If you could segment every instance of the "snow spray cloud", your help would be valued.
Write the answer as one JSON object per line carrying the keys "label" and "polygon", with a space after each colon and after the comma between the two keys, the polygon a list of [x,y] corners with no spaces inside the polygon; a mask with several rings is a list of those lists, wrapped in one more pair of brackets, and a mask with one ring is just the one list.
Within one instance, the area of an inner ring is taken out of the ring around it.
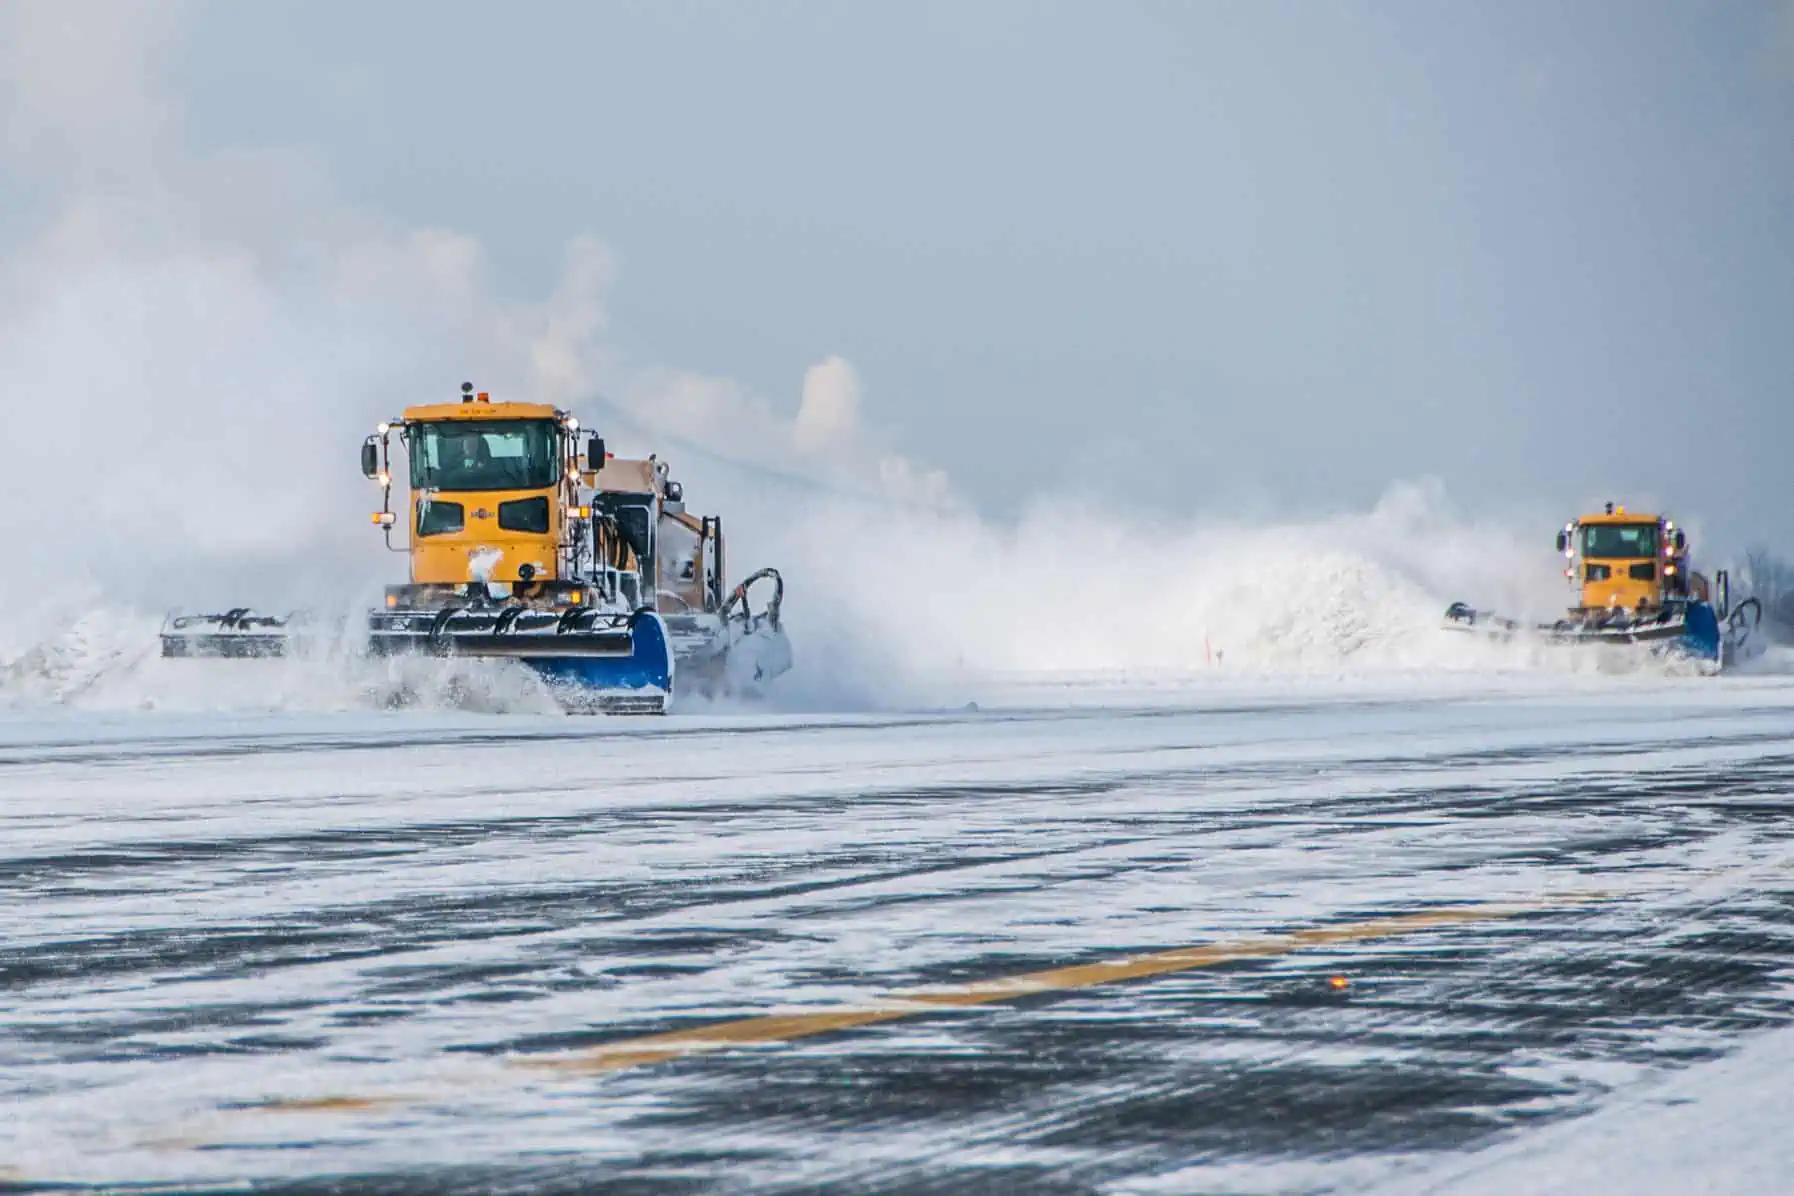
{"label": "snow spray cloud", "polygon": [[1273,522],[1158,518],[1114,500],[1040,496],[1012,523],[993,522],[962,508],[756,492],[754,522],[778,533],[764,551],[778,553],[794,583],[786,608],[800,654],[827,664],[793,679],[790,689],[817,703],[933,702],[978,692],[976,681],[1017,674],[1195,675],[1388,673],[1394,671],[1530,668],[1542,663],[1537,654],[1442,629],[1446,603],[1460,598],[1520,615],[1543,616],[1565,601],[1548,540],[1459,515],[1438,481],[1394,484],[1369,512]]}
{"label": "snow spray cloud", "polygon": [[609,267],[602,247],[587,238],[569,244],[560,288],[541,304],[504,304],[491,299],[478,243],[447,230],[391,228],[337,201],[313,164],[293,154],[193,155],[183,141],[179,107],[156,76],[175,29],[165,11],[23,3],[0,9],[0,77],[7,79],[7,136],[0,170],[43,197],[41,222],[0,263],[0,371],[9,388],[9,501],[0,508],[0,535],[34,567],[7,575],[0,600],[57,602],[84,592],[121,604],[186,602],[237,585],[253,600],[292,599],[289,585],[324,593],[365,572],[376,547],[365,534],[367,487],[348,470],[361,431],[433,387],[448,396],[467,361],[520,389],[559,391],[587,381],[568,367],[591,334],[593,302]]}
{"label": "snow spray cloud", "polygon": [[[736,572],[771,562],[785,569],[799,662],[788,692],[811,704],[906,701],[930,677],[994,670],[1409,667],[1442,662],[1431,634],[1446,598],[1515,598],[1514,578],[1540,575],[1540,556],[1507,535],[1448,518],[1437,489],[1401,487],[1369,514],[1265,527],[1161,521],[1125,507],[1121,488],[1096,503],[1043,495],[1013,525],[992,525],[960,504],[943,474],[888,450],[867,418],[867,390],[847,360],[821,355],[789,402],[774,403],[723,377],[629,366],[605,337],[612,257],[591,235],[570,238],[552,291],[522,302],[495,298],[483,246],[454,229],[397,226],[347,203],[316,159],[291,149],[198,153],[187,139],[180,100],[161,75],[181,32],[178,7],[97,8],[18,0],[0,10],[0,184],[31,198],[29,227],[0,257],[0,376],[7,380],[10,457],[0,527],[10,565],[0,575],[0,680],[30,656],[40,697],[136,704],[153,699],[156,679],[142,676],[159,612],[171,606],[357,606],[394,568],[365,520],[372,493],[352,464],[360,436],[408,403],[451,394],[464,376],[493,391],[573,407],[624,450],[670,455],[697,505],[726,514]],[[255,701],[330,706],[381,688],[334,673],[253,687]]]}
{"label": "snow spray cloud", "polygon": [[858,424],[858,381],[847,361],[826,357],[806,377],[798,411],[788,415],[724,378],[623,366],[604,341],[611,256],[591,235],[571,237],[551,293],[526,302],[495,299],[483,246],[454,229],[397,226],[347,203],[313,157],[287,149],[199,153],[189,144],[180,99],[162,76],[182,33],[179,7],[93,8],[24,0],[0,8],[0,191],[31,198],[0,245],[0,377],[7,379],[9,461],[0,530],[10,564],[0,572],[0,667],[69,634],[83,659],[110,659],[122,639],[144,638],[169,606],[357,606],[394,568],[365,522],[372,488],[352,470],[359,437],[407,403],[452,395],[464,376],[493,391],[585,409],[604,392],[625,426],[617,447],[646,453],[662,435],[685,435],[766,460],[879,478],[885,490],[943,493],[943,478],[875,449]]}

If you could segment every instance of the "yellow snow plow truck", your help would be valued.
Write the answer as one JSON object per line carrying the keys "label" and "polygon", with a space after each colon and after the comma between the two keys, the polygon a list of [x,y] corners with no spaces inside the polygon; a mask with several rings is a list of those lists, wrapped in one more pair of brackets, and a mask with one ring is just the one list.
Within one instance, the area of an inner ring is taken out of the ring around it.
{"label": "yellow snow plow truck", "polygon": [[[1728,572],[1719,570],[1712,581],[1692,569],[1687,533],[1666,517],[1629,511],[1622,505],[1607,503],[1601,512],[1580,517],[1557,531],[1556,548],[1565,560],[1564,578],[1577,590],[1578,600],[1562,618],[1533,630],[1551,643],[1631,645],[1656,655],[1678,656],[1720,668],[1740,658],[1760,621],[1761,607],[1754,597],[1732,606]],[[1448,629],[1473,630],[1508,637],[1525,630],[1516,622],[1454,601],[1445,614]]]}
{"label": "yellow snow plow truck", "polygon": [[[659,459],[616,460],[594,434],[581,446],[577,418],[546,404],[494,401],[465,383],[458,402],[412,406],[368,436],[361,448],[361,471],[382,487],[382,507],[371,517],[391,548],[409,556],[409,579],[385,588],[384,603],[367,614],[366,647],[373,654],[418,653],[518,660],[541,674],[568,707],[659,713],[676,692],[748,690],[789,669],[790,651],[781,622],[782,578],[768,568],[727,589],[721,519],[686,514],[682,487]],[[315,625],[301,614],[267,615],[237,607],[224,613],[171,615],[160,636],[164,656],[280,656]],[[403,447],[408,496],[398,511],[393,505],[394,435]],[[764,582],[766,599],[758,614],[749,607],[749,591]],[[407,540],[392,542],[402,524]]]}

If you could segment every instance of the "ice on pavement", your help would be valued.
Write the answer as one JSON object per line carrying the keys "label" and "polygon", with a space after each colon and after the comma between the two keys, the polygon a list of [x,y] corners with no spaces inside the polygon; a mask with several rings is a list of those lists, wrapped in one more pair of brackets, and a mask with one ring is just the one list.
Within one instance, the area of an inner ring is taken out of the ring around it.
{"label": "ice on pavement", "polygon": [[[1792,774],[1784,747],[1794,691],[1782,677],[1700,679],[1510,674],[1096,687],[1014,679],[984,690],[979,710],[904,714],[704,714],[645,721],[441,710],[176,712],[37,706],[0,715],[6,818],[0,911],[8,1000],[0,1019],[0,1157],[29,1178],[191,1182],[324,1174],[435,1176],[438,1161],[528,1174],[807,1180],[842,1187],[957,1168],[1018,1183],[1060,1170],[1126,1186],[1301,1191],[1395,1180],[1553,1116],[1576,1115],[1785,1017],[1793,945],[1780,914],[1794,848],[1767,808]],[[1611,896],[1507,921],[1317,951],[588,1080],[549,1081],[506,1060],[708,1020],[863,1002],[890,991],[1443,905],[1593,893]],[[1303,1132],[1227,1110],[1306,1108],[1335,1164]],[[352,1113],[257,1111],[258,1103],[327,1098],[385,1101]],[[1335,971],[1353,976],[1351,1000],[1316,1005],[1313,986]],[[1153,1130],[1181,1099],[1177,1135]]]}

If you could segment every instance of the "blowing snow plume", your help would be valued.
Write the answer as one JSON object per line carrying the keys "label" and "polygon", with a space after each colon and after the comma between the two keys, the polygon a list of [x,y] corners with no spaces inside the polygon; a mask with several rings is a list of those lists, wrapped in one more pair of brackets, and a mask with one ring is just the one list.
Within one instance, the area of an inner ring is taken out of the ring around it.
{"label": "blowing snow plume", "polygon": [[1396,484],[1371,511],[1300,521],[1154,520],[1098,499],[1037,498],[1014,523],[994,522],[964,509],[794,499],[783,551],[795,577],[789,617],[832,671],[805,681],[863,697],[877,692],[912,700],[941,692],[940,683],[1000,674],[1371,674],[1395,671],[1534,667],[1529,651],[1452,634],[1440,628],[1443,606],[1459,590],[1495,595],[1514,609],[1548,611],[1559,599],[1551,554],[1501,526],[1483,526],[1454,515],[1440,484]]}
{"label": "blowing snow plume", "polygon": [[[497,299],[481,244],[453,229],[396,226],[345,201],[318,162],[295,150],[195,152],[163,70],[181,34],[178,11],[16,3],[0,11],[0,71],[6,108],[0,169],[32,203],[0,266],[0,370],[22,402],[8,414],[17,453],[0,528],[17,567],[0,576],[0,660],[9,693],[62,701],[157,701],[154,629],[164,609],[248,603],[276,610],[306,606],[349,622],[402,567],[366,525],[371,493],[353,465],[360,436],[406,403],[449,394],[464,376],[498,392],[571,407],[604,425],[621,451],[669,455],[697,505],[728,516],[734,561],[783,565],[798,653],[794,700],[830,704],[904,701],[941,676],[1021,670],[1378,669],[1465,663],[1476,654],[1434,631],[1445,599],[1465,591],[1504,597],[1538,565],[1507,536],[1448,520],[1438,491],[1399,487],[1372,513],[1270,527],[1154,521],[1112,499],[1040,498],[1014,523],[992,524],[957,501],[946,476],[888,449],[871,421],[868,391],[846,359],[820,355],[795,394],[773,402],[726,378],[629,365],[605,337],[611,255],[590,235],[568,239],[558,280],[539,299]],[[331,706],[381,700],[393,690],[345,653],[281,683],[246,686],[258,703]],[[198,703],[224,691],[187,672],[181,686]]]}
{"label": "blowing snow plume", "polygon": [[[0,9],[0,79],[6,80],[6,137],[0,167],[34,203],[27,232],[0,263],[0,369],[11,393],[33,397],[9,408],[9,433],[25,451],[8,464],[12,500],[0,508],[0,536],[34,568],[6,573],[0,593],[9,610],[48,612],[104,605],[155,610],[230,593],[271,605],[313,603],[374,582],[389,563],[365,532],[369,495],[352,470],[356,440],[377,420],[434,389],[446,394],[474,366],[491,384],[558,399],[592,384],[603,357],[595,343],[608,256],[590,237],[569,242],[559,286],[539,303],[495,300],[479,244],[451,230],[394,227],[341,202],[316,166],[298,153],[232,151],[203,157],[188,150],[179,106],[159,77],[177,25],[165,10],[22,3]],[[11,620],[13,631],[39,628],[54,613]],[[16,655],[23,646],[9,637],[0,655]]]}
{"label": "blowing snow plume", "polygon": [[23,689],[65,700],[100,694],[120,668],[141,669],[162,611],[248,604],[275,611],[307,607],[335,617],[363,608],[403,567],[368,530],[369,486],[354,473],[355,446],[372,425],[413,401],[450,396],[463,377],[500,394],[582,408],[601,390],[615,395],[643,436],[618,448],[647,454],[661,434],[681,431],[773,461],[804,460],[926,488],[930,475],[892,458],[858,471],[857,382],[847,362],[829,357],[815,368],[798,417],[787,417],[726,379],[622,366],[603,340],[610,254],[590,235],[568,240],[559,278],[539,300],[497,299],[481,244],[457,230],[397,225],[348,203],[312,156],[283,147],[201,153],[193,148],[178,93],[163,77],[182,37],[180,8],[100,10],[26,1],[0,9],[0,181],[24,203],[0,261],[0,369],[12,393],[32,396],[8,415],[14,453],[0,528],[16,566],[0,575],[0,672],[15,695]]}

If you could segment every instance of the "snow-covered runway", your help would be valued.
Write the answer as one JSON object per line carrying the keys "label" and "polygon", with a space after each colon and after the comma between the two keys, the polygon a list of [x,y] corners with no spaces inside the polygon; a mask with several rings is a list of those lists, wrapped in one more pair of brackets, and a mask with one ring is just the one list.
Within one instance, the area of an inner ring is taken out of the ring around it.
{"label": "snow-covered runway", "polygon": [[[1513,1190],[1515,1168],[1574,1150],[1581,1115],[1615,1142],[1657,1117],[1653,1094],[1788,1043],[1794,995],[1794,685],[1782,678],[1323,682],[983,691],[981,709],[892,715],[710,715],[641,720],[419,713],[192,715],[39,709],[0,716],[0,1172],[14,1184],[338,1180],[332,1190],[913,1190],[1138,1191]],[[783,1033],[606,1070],[567,1065],[655,1034],[773,1016],[854,1011],[1020,975],[1270,938],[1283,946],[1130,978],[910,1010],[823,1033]],[[1677,1124],[1734,1123],[1777,1095],[1696,1083]],[[1794,1151],[1768,1139],[1724,1159],[1738,1177],[1794,1166]],[[1309,934],[1435,912],[1500,906],[1500,917],[1413,919],[1385,935]],[[1728,1171],[1707,1161],[1702,1186],[1723,1191]],[[1646,1177],[1683,1187],[1669,1163]]]}

